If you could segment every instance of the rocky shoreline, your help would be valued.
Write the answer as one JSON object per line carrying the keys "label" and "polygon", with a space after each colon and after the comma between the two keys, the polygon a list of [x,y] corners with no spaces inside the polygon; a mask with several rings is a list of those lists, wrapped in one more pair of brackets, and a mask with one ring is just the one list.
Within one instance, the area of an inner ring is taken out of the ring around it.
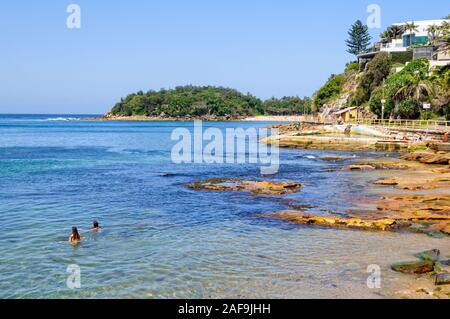
{"label": "rocky shoreline", "polygon": [[391,270],[400,273],[408,275],[415,275],[417,279],[421,279],[429,283],[426,288],[416,288],[415,293],[439,299],[450,299],[450,256],[445,257],[441,256],[441,252],[437,249],[427,251],[419,252],[413,256],[420,260],[413,261],[402,262],[391,265]]}
{"label": "rocky shoreline", "polygon": [[425,129],[412,131],[407,129],[374,127],[363,125],[332,125],[308,123],[296,124],[282,124],[269,127],[277,132],[271,136],[261,140],[261,143],[276,145],[283,148],[293,148],[317,150],[354,151],[370,151],[406,152],[416,150],[425,150],[432,149],[437,150],[450,149],[450,143],[442,143],[444,130],[433,130]]}
{"label": "rocky shoreline", "polygon": [[[289,125],[290,129],[260,142],[271,144],[276,139],[282,147],[322,150],[333,150],[357,152],[362,151],[396,151],[398,156],[386,158],[375,157],[355,158],[348,156],[324,157],[320,160],[338,163],[346,162],[334,170],[348,174],[358,174],[358,178],[363,178],[381,194],[377,197],[361,195],[361,197],[352,199],[357,207],[372,207],[365,209],[357,209],[338,212],[319,213],[307,205],[289,205],[287,210],[275,212],[261,212],[260,217],[313,227],[321,227],[359,231],[395,232],[421,234],[443,240],[450,240],[450,153],[434,151],[431,146],[440,141],[435,136],[423,141],[407,141],[390,139],[386,136],[369,136],[350,134],[340,135],[322,127],[304,127],[300,131],[296,125]],[[410,298],[420,298],[424,296],[432,298],[450,298],[450,288],[448,260],[422,260],[421,261],[404,263],[392,266],[391,270],[415,275],[424,280],[425,286],[416,288]],[[244,191],[256,196],[274,196],[301,192],[305,186],[299,181],[267,181],[229,180],[225,178],[194,182],[186,186],[197,191]],[[380,147],[380,139],[386,143]]]}

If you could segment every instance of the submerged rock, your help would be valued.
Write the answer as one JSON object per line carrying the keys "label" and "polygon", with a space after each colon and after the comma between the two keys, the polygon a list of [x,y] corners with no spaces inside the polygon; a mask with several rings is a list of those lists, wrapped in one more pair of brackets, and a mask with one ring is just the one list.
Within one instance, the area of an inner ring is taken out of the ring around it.
{"label": "submerged rock", "polygon": [[395,186],[399,184],[399,182],[393,179],[385,179],[383,180],[379,180],[375,182],[376,185],[393,186]]}
{"label": "submerged rock", "polygon": [[447,224],[443,224],[439,223],[440,224],[433,224],[426,229],[425,231],[429,233],[440,232],[445,230],[448,226]]}
{"label": "submerged rock", "polygon": [[445,234],[450,235],[450,224],[446,224],[448,225],[440,231]]}
{"label": "submerged rock", "polygon": [[250,192],[254,195],[281,195],[299,192],[303,185],[295,182],[283,182],[261,181],[255,181],[235,179],[210,179],[208,180],[200,181],[189,184],[188,187],[195,190],[224,191],[246,191]]}
{"label": "submerged rock", "polygon": [[450,260],[443,260],[445,261],[440,261],[436,263],[436,271],[439,272],[443,272],[450,273]]}
{"label": "submerged rock", "polygon": [[399,176],[393,177],[386,179],[381,179],[375,182],[376,185],[394,186],[399,189],[406,190],[416,191],[417,190],[430,190],[442,188],[450,188],[450,175],[446,174],[442,174],[438,177],[434,177],[430,174],[423,173],[421,177],[411,176]]}
{"label": "submerged rock", "polygon": [[436,249],[431,250],[418,253],[414,256],[425,261],[433,261],[435,262],[439,260],[440,254],[440,250]]}
{"label": "submerged rock", "polygon": [[353,159],[353,157],[339,156],[324,156],[326,157],[321,157],[320,159],[327,162],[339,162],[348,160]]}
{"label": "submerged rock", "polygon": [[435,284],[438,285],[450,285],[450,273],[441,273],[436,275]]}
{"label": "submerged rock", "polygon": [[433,272],[434,270],[435,263],[434,262],[429,260],[428,260],[423,261],[409,262],[404,263],[400,263],[392,265],[391,268],[393,271],[400,272],[406,274],[423,274]]}
{"label": "submerged rock", "polygon": [[356,164],[354,165],[350,165],[346,167],[344,167],[344,170],[352,170],[350,171],[357,170],[374,170],[377,168],[372,165],[366,164]]}

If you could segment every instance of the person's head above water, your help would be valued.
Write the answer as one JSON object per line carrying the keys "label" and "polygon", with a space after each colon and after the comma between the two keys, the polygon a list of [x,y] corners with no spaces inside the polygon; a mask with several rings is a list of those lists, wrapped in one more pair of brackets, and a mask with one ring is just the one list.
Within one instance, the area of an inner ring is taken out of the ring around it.
{"label": "person's head above water", "polygon": [[80,240],[81,237],[78,231],[77,227],[72,227],[72,235],[73,239],[78,240]]}
{"label": "person's head above water", "polygon": [[96,220],[94,220],[93,223],[93,228],[92,226],[91,231],[98,232],[96,231],[100,231],[101,227],[99,226],[99,222]]}

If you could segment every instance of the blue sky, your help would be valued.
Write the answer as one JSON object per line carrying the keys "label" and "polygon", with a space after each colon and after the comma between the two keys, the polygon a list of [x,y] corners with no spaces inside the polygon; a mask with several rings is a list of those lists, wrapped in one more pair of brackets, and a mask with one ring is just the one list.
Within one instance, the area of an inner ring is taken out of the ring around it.
{"label": "blue sky", "polygon": [[[310,96],[333,73],[339,73],[352,57],[346,53],[345,41],[349,27],[357,18],[365,22],[369,14],[365,11],[368,5],[375,3],[381,7],[382,29],[397,21],[441,18],[450,13],[450,2],[446,0],[413,1],[391,0],[302,1],[298,0],[127,0],[104,1],[86,0],[52,0],[31,1],[17,0],[0,3],[0,113],[79,113],[88,114],[105,113],[120,97],[139,90],[169,88],[184,84],[225,86],[235,88],[245,93],[249,92],[261,98],[279,97],[291,95]],[[68,29],[66,8],[71,2],[81,6],[81,29]],[[382,30],[374,28],[371,32],[376,39]]]}

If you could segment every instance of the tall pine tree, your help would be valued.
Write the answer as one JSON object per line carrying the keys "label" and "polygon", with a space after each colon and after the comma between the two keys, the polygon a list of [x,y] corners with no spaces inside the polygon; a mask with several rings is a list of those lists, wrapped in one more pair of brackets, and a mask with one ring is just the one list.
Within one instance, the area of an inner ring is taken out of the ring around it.
{"label": "tall pine tree", "polygon": [[347,52],[354,55],[358,56],[359,54],[368,52],[369,46],[370,48],[371,37],[368,30],[368,27],[359,20],[357,20],[351,27],[348,33],[349,39],[345,41],[348,47]]}

